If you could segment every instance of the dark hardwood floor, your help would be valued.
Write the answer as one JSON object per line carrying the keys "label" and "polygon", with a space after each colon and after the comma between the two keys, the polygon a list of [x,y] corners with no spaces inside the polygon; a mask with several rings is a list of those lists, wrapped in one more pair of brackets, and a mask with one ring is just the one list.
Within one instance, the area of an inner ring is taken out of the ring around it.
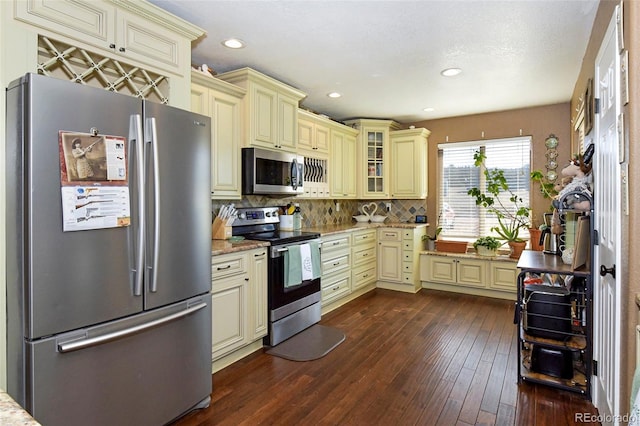
{"label": "dark hardwood floor", "polygon": [[294,362],[257,352],[213,375],[212,403],[209,409],[192,412],[176,422],[172,426],[264,424],[289,425],[550,425],[556,426],[582,424],[575,421],[575,413],[598,414],[592,404],[580,395],[543,386],[517,382],[517,344],[513,302],[423,289],[416,295],[377,289],[324,316],[320,324],[338,328],[345,332],[347,340],[323,358],[308,362]]}

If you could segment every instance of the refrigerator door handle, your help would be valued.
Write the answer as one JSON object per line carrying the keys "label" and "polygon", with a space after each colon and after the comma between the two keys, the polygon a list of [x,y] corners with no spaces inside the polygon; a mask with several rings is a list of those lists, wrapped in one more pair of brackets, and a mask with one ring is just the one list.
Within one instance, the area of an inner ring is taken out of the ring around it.
{"label": "refrigerator door handle", "polygon": [[160,191],[157,190],[160,186],[159,177],[158,138],[157,140],[156,120],[154,117],[146,118],[146,134],[148,139],[145,141],[151,145],[153,160],[153,168],[152,172],[153,182],[153,188],[154,209],[153,216],[154,220],[152,241],[153,245],[152,259],[149,290],[152,292],[157,292],[157,276],[160,238],[159,240],[160,230]]}
{"label": "refrigerator door handle", "polygon": [[58,344],[58,350],[63,353],[75,351],[102,344],[150,329],[184,317],[200,310],[207,306],[207,302],[200,302],[179,312],[143,324],[95,337]]}
{"label": "refrigerator door handle", "polygon": [[144,253],[145,243],[144,236],[146,231],[145,216],[145,203],[144,166],[144,151],[141,116],[139,114],[131,115],[130,122],[130,143],[133,143],[135,147],[135,165],[137,180],[138,227],[137,242],[137,249],[135,257],[135,267],[134,296],[142,296],[144,277]]}

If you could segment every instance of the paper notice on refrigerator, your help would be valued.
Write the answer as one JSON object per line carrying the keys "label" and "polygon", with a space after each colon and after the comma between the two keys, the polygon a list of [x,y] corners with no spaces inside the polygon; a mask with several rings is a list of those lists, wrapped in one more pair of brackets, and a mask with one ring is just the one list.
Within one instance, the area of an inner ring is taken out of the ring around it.
{"label": "paper notice on refrigerator", "polygon": [[63,219],[63,232],[120,227],[128,226],[130,222],[129,188],[121,186],[65,186],[61,187],[62,195]]}
{"label": "paper notice on refrigerator", "polygon": [[126,159],[127,147],[127,141],[125,137],[119,136],[94,134],[64,131],[59,131],[61,181],[62,185],[85,185],[93,183],[103,185],[127,185],[127,163]]}
{"label": "paper notice on refrigerator", "polygon": [[63,231],[77,231],[128,226],[130,222],[130,212],[127,164],[127,140],[124,136],[100,135],[97,131],[90,133],[59,131],[59,145],[63,218]]}

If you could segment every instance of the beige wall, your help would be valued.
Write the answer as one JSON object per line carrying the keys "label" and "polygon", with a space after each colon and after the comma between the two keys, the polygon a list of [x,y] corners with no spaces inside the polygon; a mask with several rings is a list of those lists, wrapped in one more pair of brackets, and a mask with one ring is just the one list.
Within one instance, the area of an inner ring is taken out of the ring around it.
{"label": "beige wall", "polygon": [[[568,102],[560,104],[473,115],[431,120],[415,123],[415,127],[425,127],[431,131],[429,139],[429,186],[428,191],[430,195],[427,201],[427,213],[430,218],[437,217],[438,178],[437,153],[437,145],[442,143],[516,137],[522,135],[531,136],[533,152],[532,170],[538,169],[545,171],[546,162],[544,140],[552,133],[559,137],[558,155],[559,168],[570,160],[571,153],[570,146],[570,108]],[[537,185],[532,188],[532,217],[538,225],[541,224],[543,214],[550,205],[537,190]]]}

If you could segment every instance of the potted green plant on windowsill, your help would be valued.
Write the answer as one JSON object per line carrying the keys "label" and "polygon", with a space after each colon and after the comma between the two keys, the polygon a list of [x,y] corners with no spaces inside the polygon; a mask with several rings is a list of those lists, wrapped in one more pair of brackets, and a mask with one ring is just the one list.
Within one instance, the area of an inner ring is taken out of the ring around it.
{"label": "potted green plant on windowsill", "polygon": [[510,257],[518,259],[526,244],[526,240],[521,237],[521,232],[529,228],[530,207],[524,204],[523,199],[511,190],[502,169],[488,169],[485,163],[486,155],[480,151],[476,151],[474,155],[474,165],[481,168],[485,177],[486,187],[482,189],[475,187],[468,190],[468,194],[474,198],[476,204],[484,207],[486,211],[495,215],[499,225],[490,229],[498,234],[498,238],[505,241],[509,244],[511,251]]}
{"label": "potted green plant on windowsill", "polygon": [[433,236],[426,234],[422,236],[422,241],[426,242],[425,243],[425,249],[427,250],[434,251],[435,249],[435,242],[437,239],[442,230],[442,227],[437,227]]}
{"label": "potted green plant on windowsill", "polygon": [[485,236],[477,239],[473,244],[474,249],[476,249],[477,254],[481,256],[496,256],[497,250],[502,244],[497,238],[490,236]]}

